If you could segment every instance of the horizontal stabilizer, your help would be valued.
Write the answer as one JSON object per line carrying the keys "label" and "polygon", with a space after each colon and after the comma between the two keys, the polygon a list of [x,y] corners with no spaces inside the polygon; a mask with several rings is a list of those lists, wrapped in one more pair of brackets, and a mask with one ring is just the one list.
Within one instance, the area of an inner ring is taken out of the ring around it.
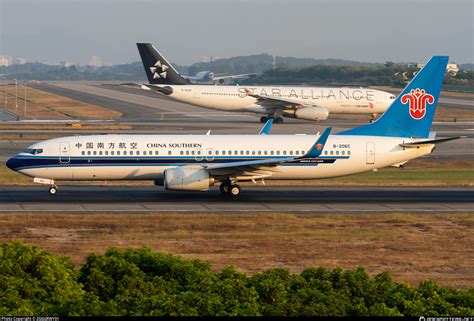
{"label": "horizontal stabilizer", "polygon": [[400,146],[408,148],[416,148],[420,146],[436,144],[445,142],[458,139],[465,137],[466,136],[456,136],[458,137],[453,137],[436,139],[420,141],[415,142],[407,143],[400,144]]}

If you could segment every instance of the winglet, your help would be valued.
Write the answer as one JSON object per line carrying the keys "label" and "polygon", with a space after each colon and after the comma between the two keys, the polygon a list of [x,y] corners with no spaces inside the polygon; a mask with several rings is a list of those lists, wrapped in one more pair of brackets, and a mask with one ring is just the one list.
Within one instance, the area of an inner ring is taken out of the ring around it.
{"label": "winglet", "polygon": [[330,133],[332,128],[328,126],[325,130],[319,137],[315,143],[312,147],[302,158],[316,158],[320,156],[323,150]]}
{"label": "winglet", "polygon": [[261,129],[259,133],[259,135],[265,135],[269,134],[271,128],[273,123],[273,118],[269,118],[262,128]]}

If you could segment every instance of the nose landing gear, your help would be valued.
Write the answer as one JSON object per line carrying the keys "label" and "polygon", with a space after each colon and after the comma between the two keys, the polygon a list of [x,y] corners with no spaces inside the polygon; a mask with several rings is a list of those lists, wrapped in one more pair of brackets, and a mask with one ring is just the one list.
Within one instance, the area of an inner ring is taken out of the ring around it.
{"label": "nose landing gear", "polygon": [[49,188],[49,194],[52,196],[56,195],[57,191],[57,186],[55,185],[51,185]]}

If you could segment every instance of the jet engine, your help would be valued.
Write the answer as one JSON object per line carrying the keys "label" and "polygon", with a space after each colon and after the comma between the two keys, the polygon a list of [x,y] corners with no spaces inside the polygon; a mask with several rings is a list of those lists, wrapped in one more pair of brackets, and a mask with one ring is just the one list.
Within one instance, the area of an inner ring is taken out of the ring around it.
{"label": "jet engine", "polygon": [[214,179],[209,176],[209,172],[207,170],[200,168],[194,168],[179,167],[175,168],[168,169],[164,171],[164,178],[163,180],[165,189],[170,190],[202,191],[207,190],[214,184]]}
{"label": "jet engine", "polygon": [[294,110],[293,114],[287,115],[290,117],[294,117],[294,118],[307,120],[318,121],[326,120],[328,118],[329,112],[328,110],[322,107],[315,106],[313,107],[307,107],[301,108]]}

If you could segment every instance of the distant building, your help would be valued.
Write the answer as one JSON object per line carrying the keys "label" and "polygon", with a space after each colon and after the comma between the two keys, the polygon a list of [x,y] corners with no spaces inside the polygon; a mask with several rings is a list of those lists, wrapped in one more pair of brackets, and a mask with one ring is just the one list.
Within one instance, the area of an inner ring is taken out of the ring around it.
{"label": "distant building", "polygon": [[19,58],[15,58],[14,60],[14,64],[21,64],[19,65],[25,64],[29,61],[25,58],[17,57]]}
{"label": "distant building", "polygon": [[98,56],[92,56],[89,61],[88,65],[90,66],[97,67],[101,67],[103,64],[101,58]]}
{"label": "distant building", "polygon": [[12,65],[12,57],[10,56],[0,56],[0,66],[4,66],[7,67]]}
{"label": "distant building", "polygon": [[66,67],[67,68],[73,65],[74,65],[74,63],[66,61],[60,61],[60,63],[59,63],[62,67]]}
{"label": "distant building", "polygon": [[[459,70],[457,64],[453,63],[448,63],[446,68],[446,72],[449,73],[452,77],[456,76],[456,75]],[[417,68],[423,68],[425,64],[417,64]]]}

